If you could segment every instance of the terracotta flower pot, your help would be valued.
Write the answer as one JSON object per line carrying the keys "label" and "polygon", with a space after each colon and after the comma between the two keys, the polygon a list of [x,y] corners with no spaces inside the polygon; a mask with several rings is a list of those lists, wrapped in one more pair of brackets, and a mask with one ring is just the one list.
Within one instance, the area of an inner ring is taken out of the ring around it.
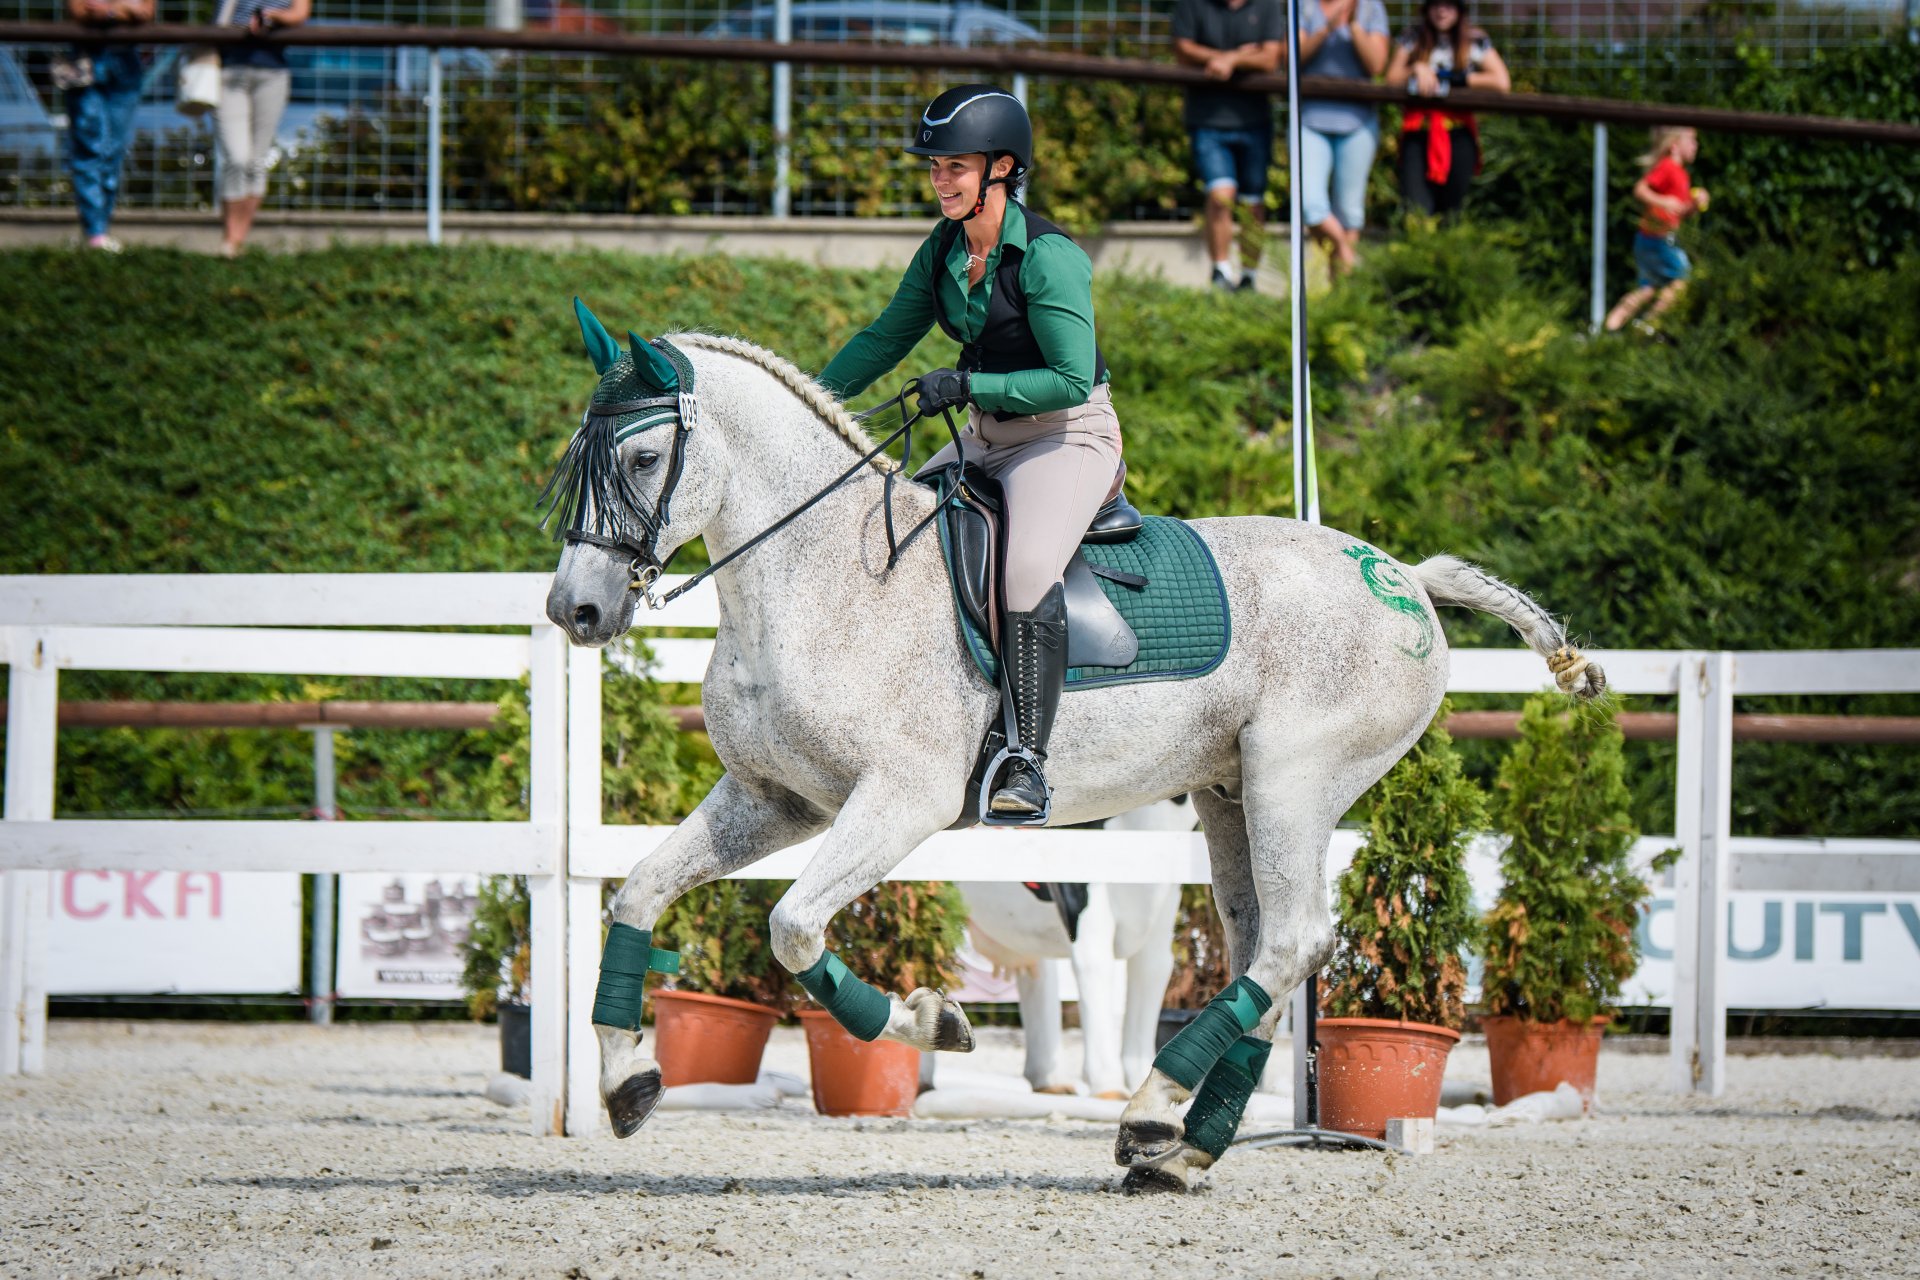
{"label": "terracotta flower pot", "polygon": [[1384,1139],[1388,1119],[1436,1116],[1447,1058],[1461,1034],[1443,1027],[1406,1021],[1365,1018],[1321,1018],[1316,1024],[1319,1045],[1317,1058],[1320,1123],[1322,1128]]}
{"label": "terracotta flower pot", "polygon": [[862,1041],[849,1034],[825,1010],[803,1010],[798,1013],[807,1036],[814,1103],[820,1115],[856,1115],[909,1116],[918,1093],[920,1050],[890,1040]]}
{"label": "terracotta flower pot", "polygon": [[703,1082],[750,1085],[758,1078],[763,1052],[780,1011],[754,1003],[696,992],[661,990],[653,993],[657,1042],[656,1051],[664,1087]]}
{"label": "terracotta flower pot", "polygon": [[1593,1108],[1598,1054],[1607,1017],[1602,1016],[1584,1024],[1566,1020],[1548,1023],[1536,1022],[1514,1016],[1493,1016],[1482,1019],[1490,1056],[1494,1105],[1502,1105],[1533,1092],[1552,1092],[1562,1081],[1573,1086],[1581,1094],[1586,1110]]}

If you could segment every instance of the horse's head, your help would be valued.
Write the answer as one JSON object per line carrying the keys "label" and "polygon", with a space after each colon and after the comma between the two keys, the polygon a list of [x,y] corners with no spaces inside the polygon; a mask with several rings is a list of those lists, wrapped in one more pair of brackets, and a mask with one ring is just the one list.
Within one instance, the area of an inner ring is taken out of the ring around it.
{"label": "horse's head", "polygon": [[630,346],[625,352],[578,298],[574,304],[586,347],[600,378],[580,426],[542,496],[547,519],[557,519],[556,536],[566,541],[547,601],[546,615],[578,645],[603,646],[630,628],[637,603],[679,547],[700,534],[720,503],[723,476],[709,455],[719,448],[711,433],[698,430],[693,367],[679,350],[663,340],[649,342],[629,332]]}

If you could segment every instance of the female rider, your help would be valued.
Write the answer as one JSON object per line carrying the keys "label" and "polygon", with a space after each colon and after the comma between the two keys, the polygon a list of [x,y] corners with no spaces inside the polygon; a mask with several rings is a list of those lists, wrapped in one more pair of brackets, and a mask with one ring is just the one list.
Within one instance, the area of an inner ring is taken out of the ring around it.
{"label": "female rider", "polygon": [[[1066,670],[1064,570],[1097,512],[1118,489],[1122,442],[1095,336],[1089,256],[1058,229],[1009,196],[1031,164],[1033,131],[1019,100],[993,86],[973,84],[946,91],[926,108],[908,153],[929,157],[929,176],[943,219],[920,247],[884,313],[843,347],[818,377],[821,384],[843,399],[857,394],[903,359],[935,323],[962,345],[956,367],[934,370],[918,379],[922,412],[966,406],[965,454],[1004,489],[1008,528],[1003,577],[1002,678],[1009,683],[1021,742],[1043,761]],[[1045,811],[1048,791],[1038,771],[1016,756],[990,802],[991,813],[1014,821]],[[929,467],[953,460],[951,445]]]}

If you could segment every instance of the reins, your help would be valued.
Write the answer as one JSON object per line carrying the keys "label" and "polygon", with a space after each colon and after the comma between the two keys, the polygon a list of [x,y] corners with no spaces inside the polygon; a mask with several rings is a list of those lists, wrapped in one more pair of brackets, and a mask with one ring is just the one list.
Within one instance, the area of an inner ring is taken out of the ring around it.
{"label": "reins", "polygon": [[[918,390],[918,378],[905,384],[897,395],[853,417],[863,423],[898,406],[903,414],[903,424],[855,462],[829,484],[724,557],[701,570],[663,596],[655,598],[650,589],[678,553],[678,547],[664,563],[641,566],[636,557],[630,589],[640,590],[651,608],[660,609],[773,536],[839,488],[903,436],[905,443],[900,467],[886,472],[883,493],[883,508],[889,551],[886,568],[891,571],[901,554],[930,525],[939,511],[938,506],[909,531],[904,539],[897,537],[893,511],[894,486],[898,476],[910,468],[913,454],[913,427],[926,415],[920,410],[907,411],[906,400]],[[957,451],[965,452],[950,409],[941,412]]]}

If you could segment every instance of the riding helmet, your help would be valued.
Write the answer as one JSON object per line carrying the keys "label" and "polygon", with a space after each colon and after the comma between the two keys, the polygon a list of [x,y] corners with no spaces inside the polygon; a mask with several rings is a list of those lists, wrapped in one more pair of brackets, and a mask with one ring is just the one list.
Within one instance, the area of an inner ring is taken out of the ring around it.
{"label": "riding helmet", "polygon": [[1014,156],[1016,177],[1031,167],[1033,144],[1032,126],[1025,107],[1012,95],[990,84],[969,84],[953,88],[941,94],[925,109],[907,153],[926,156],[949,156],[982,153],[991,158],[1003,153]]}

